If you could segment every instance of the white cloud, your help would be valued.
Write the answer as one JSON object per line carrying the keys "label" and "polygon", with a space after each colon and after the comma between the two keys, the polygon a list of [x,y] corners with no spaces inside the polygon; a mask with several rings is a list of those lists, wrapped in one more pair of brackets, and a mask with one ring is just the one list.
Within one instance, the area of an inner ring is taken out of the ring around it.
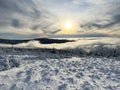
{"label": "white cloud", "polygon": [[[3,33],[12,33],[22,35],[26,35],[28,36],[33,34],[37,36],[40,34],[40,36],[52,35],[56,33],[52,33],[58,31],[61,29],[61,23],[59,22],[64,21],[70,19],[75,20],[73,21],[77,23],[81,26],[80,27],[78,30],[78,31],[82,31],[86,30],[86,34],[88,29],[96,32],[99,30],[101,30],[101,34],[105,29],[109,34],[109,30],[114,30],[119,29],[120,21],[120,17],[119,19],[120,14],[119,9],[120,11],[120,1],[118,0],[5,0],[1,0],[0,3],[0,34]],[[116,33],[120,31],[118,30],[117,30]],[[80,34],[82,33],[77,32]]]}

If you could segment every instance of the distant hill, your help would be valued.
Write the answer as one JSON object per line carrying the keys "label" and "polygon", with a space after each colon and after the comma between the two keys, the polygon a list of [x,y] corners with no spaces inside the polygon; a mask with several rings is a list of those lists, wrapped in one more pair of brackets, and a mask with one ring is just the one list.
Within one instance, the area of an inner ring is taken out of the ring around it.
{"label": "distant hill", "polygon": [[0,39],[0,43],[5,44],[14,44],[27,43],[27,42],[35,40],[40,42],[42,44],[50,44],[57,43],[61,43],[74,42],[74,40],[69,40],[63,39],[59,40],[61,39],[56,39],[42,38],[35,38],[37,39],[33,39],[23,40],[18,40],[4,39]]}

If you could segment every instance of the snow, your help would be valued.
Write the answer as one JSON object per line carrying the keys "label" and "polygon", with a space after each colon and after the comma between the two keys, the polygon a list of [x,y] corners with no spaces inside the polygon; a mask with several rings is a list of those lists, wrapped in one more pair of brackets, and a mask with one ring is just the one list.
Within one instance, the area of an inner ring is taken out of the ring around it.
{"label": "snow", "polygon": [[[20,58],[24,59],[26,57],[28,58],[26,60],[22,60],[21,64],[19,67],[15,67],[11,69],[5,71],[1,71],[0,74],[0,90],[120,90],[120,60],[115,58],[106,58],[86,57],[74,57],[70,58],[52,59],[46,58],[40,60],[37,56],[23,55],[19,55],[19,59]],[[27,57],[31,56],[29,57],[34,57],[34,60],[30,59]]]}
{"label": "snow", "polygon": [[[7,45],[1,44],[0,51],[0,90],[120,90],[120,39],[118,38],[79,38],[81,39],[76,39],[76,42],[70,42],[62,44],[41,44],[37,41],[33,41],[16,45]],[[70,52],[65,52],[65,50],[67,50]],[[10,48],[10,47],[14,47],[15,48]],[[44,49],[47,48],[49,49]]]}

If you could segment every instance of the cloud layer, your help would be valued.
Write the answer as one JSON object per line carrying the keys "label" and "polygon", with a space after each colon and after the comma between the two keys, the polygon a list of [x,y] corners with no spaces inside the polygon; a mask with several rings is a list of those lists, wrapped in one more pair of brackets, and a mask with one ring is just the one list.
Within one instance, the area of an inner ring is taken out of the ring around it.
{"label": "cloud layer", "polygon": [[120,11],[119,13],[120,7],[120,0],[0,0],[0,38],[30,38],[43,37],[57,35],[57,33],[61,31],[61,25],[60,21],[64,21],[70,19],[71,19],[75,22],[76,22],[79,27],[76,31],[77,31],[76,35],[96,35],[116,36],[120,36]]}
{"label": "cloud layer", "polygon": [[[107,32],[105,33],[108,34],[109,36],[109,34],[114,36],[114,34],[118,35],[119,36],[120,36],[119,31],[120,33],[120,11],[119,13],[120,7],[120,1],[118,0],[98,0],[98,3],[97,0],[86,0],[92,5],[87,12],[88,17],[90,16],[91,18],[80,24],[81,28],[85,29],[86,30],[92,30],[96,31],[95,30],[100,32],[101,29],[101,33],[104,33],[103,30]],[[111,31],[116,33],[113,33],[115,34],[111,33]],[[80,1],[82,0],[78,0],[76,1]],[[116,30],[117,28],[117,32]]]}
{"label": "cloud layer", "polygon": [[[0,35],[5,36],[5,38],[8,34],[10,35],[10,33],[15,34],[16,34],[15,37],[18,35],[20,36],[21,34],[21,36],[23,35],[27,37],[35,36],[36,34],[36,38],[37,37],[39,33],[39,37],[42,36],[46,36],[46,35],[56,31],[56,29],[52,28],[52,24],[53,26],[56,21],[57,21],[57,17],[56,17],[45,8],[44,7],[39,1],[40,0],[0,0]],[[9,36],[7,36],[9,37],[11,36]],[[48,33],[45,33],[46,32]]]}

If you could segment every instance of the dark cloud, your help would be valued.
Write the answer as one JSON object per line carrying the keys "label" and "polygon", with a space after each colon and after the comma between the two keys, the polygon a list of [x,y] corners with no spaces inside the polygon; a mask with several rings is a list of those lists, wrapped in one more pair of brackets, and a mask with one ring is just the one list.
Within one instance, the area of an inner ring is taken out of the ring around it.
{"label": "dark cloud", "polygon": [[12,21],[11,26],[12,26],[16,28],[23,28],[25,24],[23,22],[19,22],[21,21],[17,19],[12,19]]}
{"label": "dark cloud", "polygon": [[[99,29],[103,29],[112,27],[117,24],[120,24],[120,15],[115,15],[117,16],[111,16],[113,17],[109,19],[111,20],[100,20],[96,22],[95,21],[87,23],[88,24],[81,25],[80,24],[81,28],[91,29],[95,28]],[[102,24],[103,21],[104,22],[105,21],[109,22],[106,24]],[[100,23],[101,21],[101,24],[98,23]]]}
{"label": "dark cloud", "polygon": [[51,34],[55,34],[61,31],[61,29],[57,29],[59,30],[56,30],[52,32],[51,33]]}
{"label": "dark cloud", "polygon": [[55,22],[52,23],[51,21],[51,23],[47,22],[42,22],[42,24],[33,25],[31,28],[33,30],[42,29],[42,30],[46,29],[54,24]]}
{"label": "dark cloud", "polygon": [[111,27],[117,24],[120,24],[120,15],[115,15],[117,16],[113,16],[111,20],[112,21],[107,24],[99,26],[99,28],[106,28]]}
{"label": "dark cloud", "polygon": [[40,24],[32,26],[31,30],[32,28],[32,30],[36,30],[40,28],[42,26]]}

